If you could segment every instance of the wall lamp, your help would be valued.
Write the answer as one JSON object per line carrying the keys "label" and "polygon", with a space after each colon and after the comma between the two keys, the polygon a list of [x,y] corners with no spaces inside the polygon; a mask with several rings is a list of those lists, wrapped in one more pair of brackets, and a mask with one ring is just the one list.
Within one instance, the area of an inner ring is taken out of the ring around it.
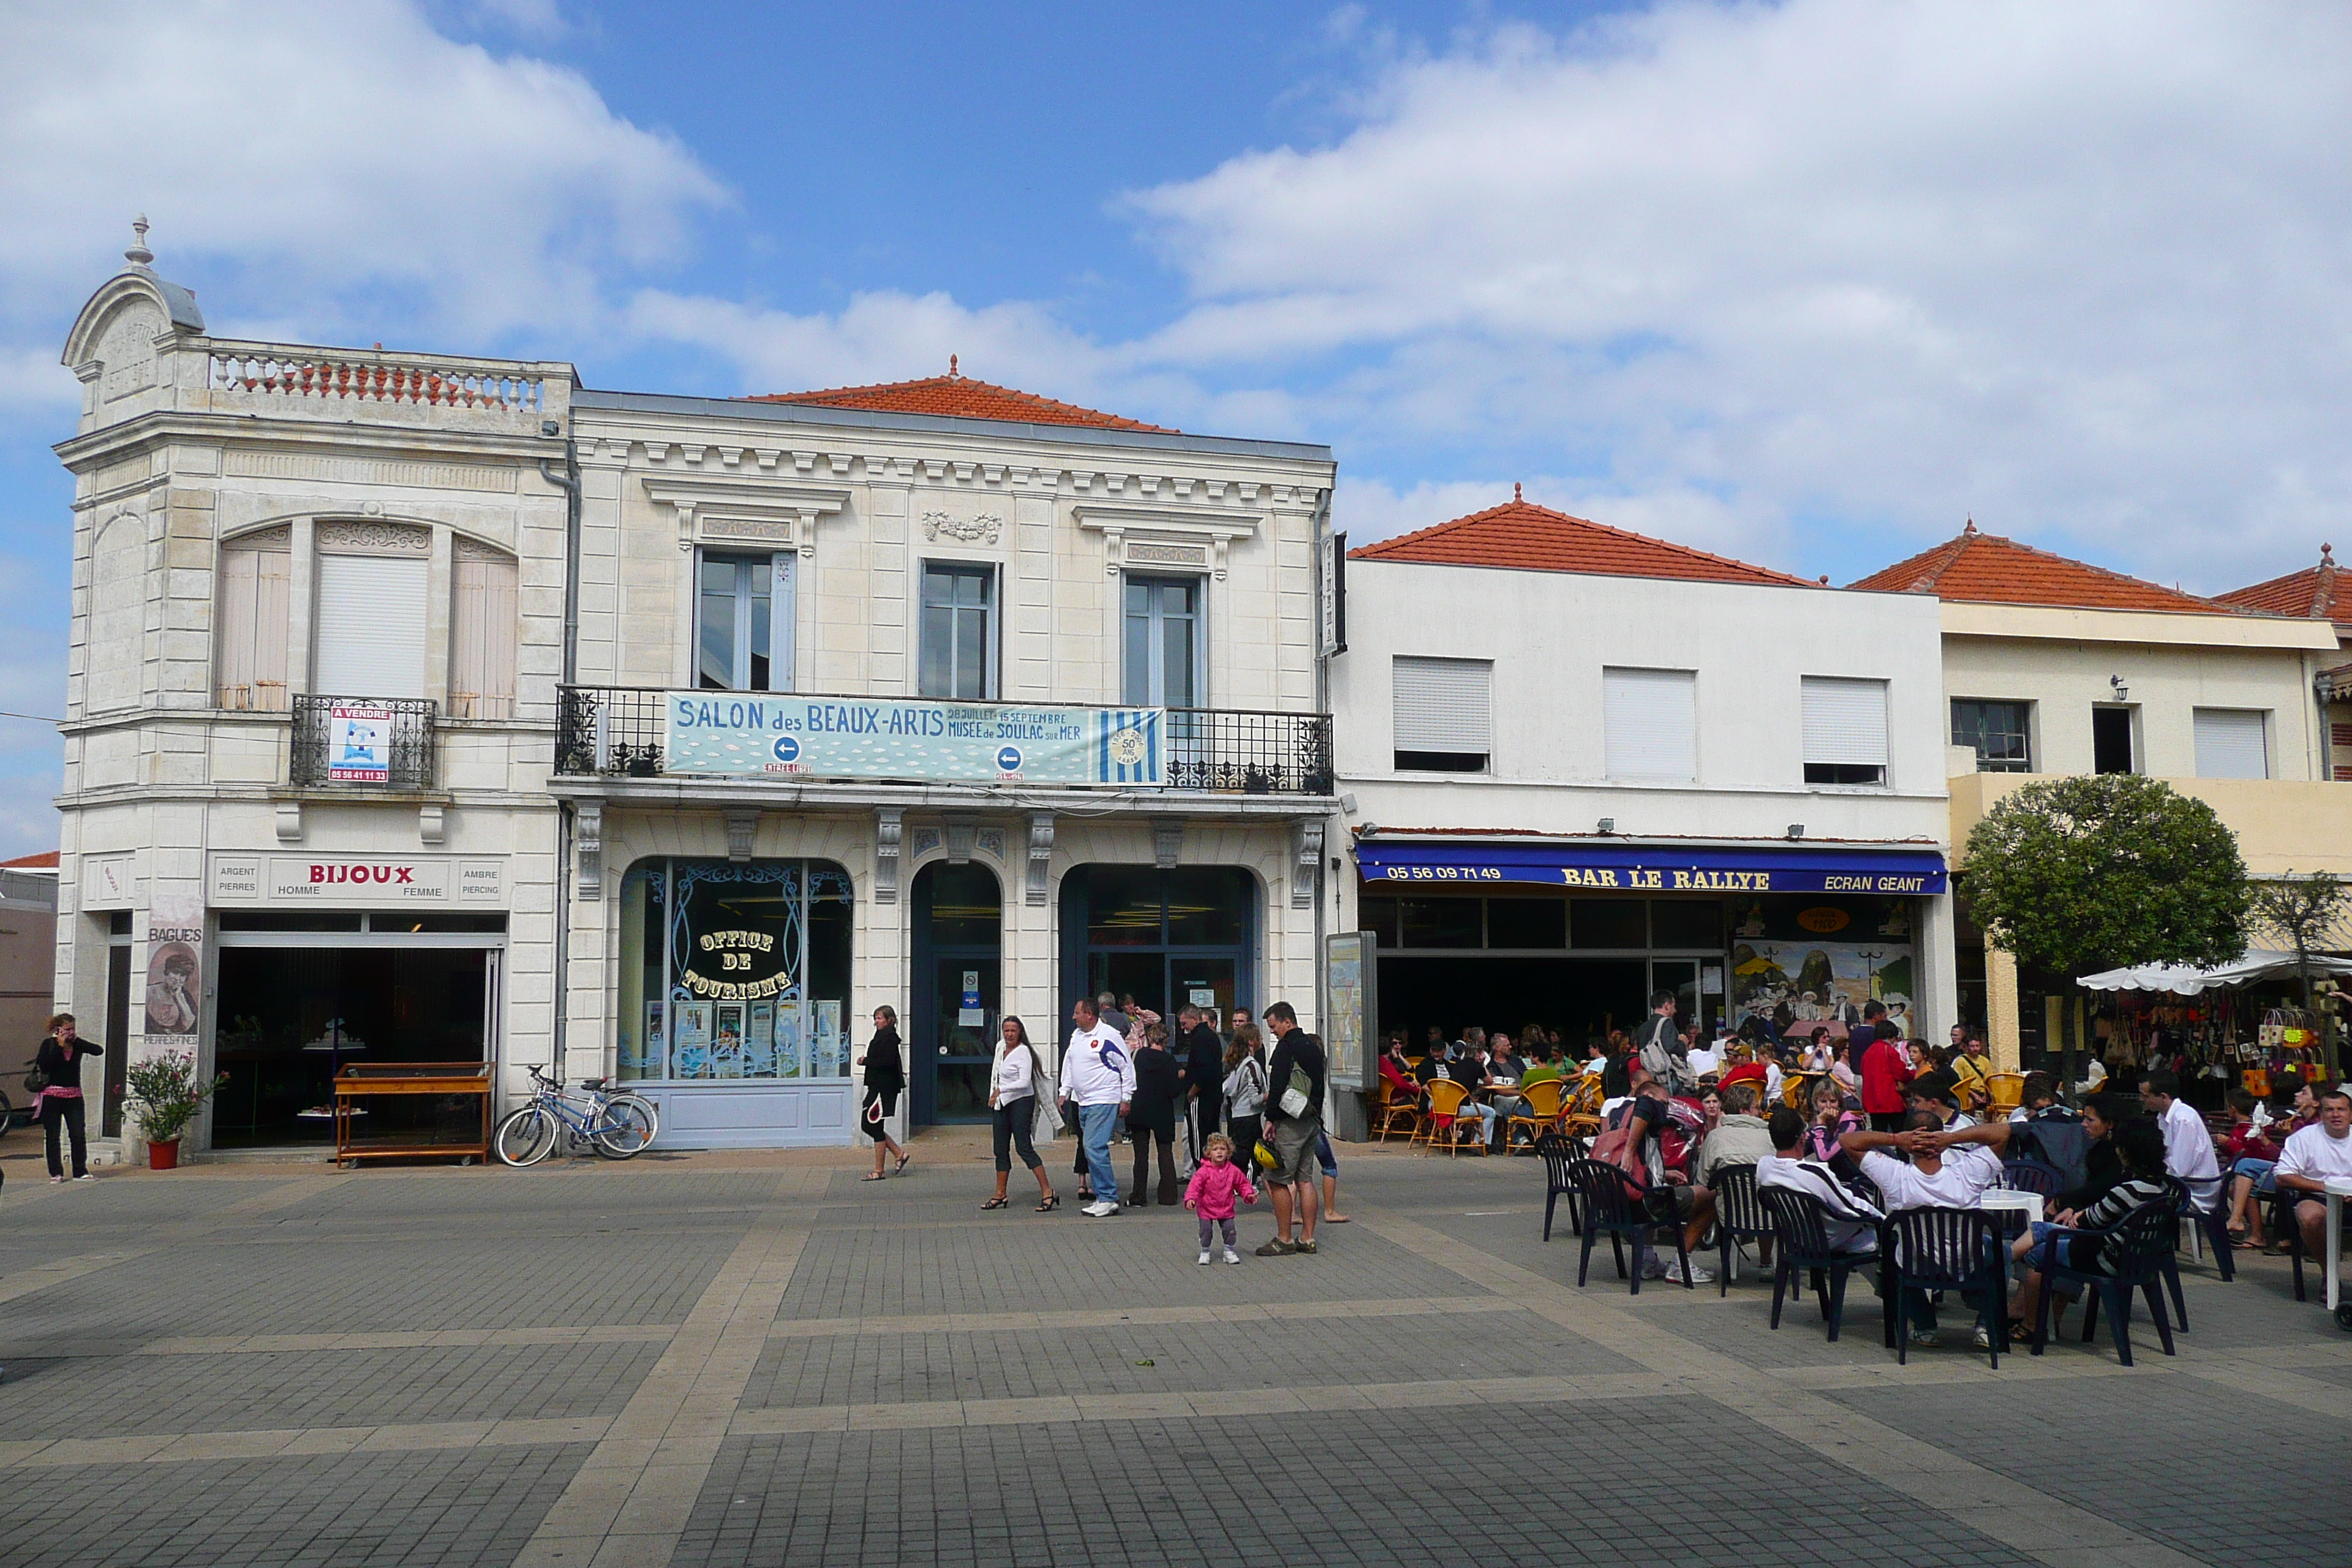
{"label": "wall lamp", "polygon": [[1788,825],[1786,831],[1786,837],[1791,840],[1801,839],[1804,836],[1804,825],[1801,823]]}
{"label": "wall lamp", "polygon": [[1598,822],[1598,832],[1602,835],[1612,835],[1617,830],[1614,817],[1601,817]]}
{"label": "wall lamp", "polygon": [[2126,701],[2129,694],[2129,689],[2124,679],[2119,675],[2110,675],[2110,684],[2114,700],[2119,703]]}

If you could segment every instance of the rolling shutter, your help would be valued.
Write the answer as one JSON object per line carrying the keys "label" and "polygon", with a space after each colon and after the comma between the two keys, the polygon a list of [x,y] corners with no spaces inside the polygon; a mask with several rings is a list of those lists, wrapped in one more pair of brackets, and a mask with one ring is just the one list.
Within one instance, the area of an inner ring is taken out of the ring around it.
{"label": "rolling shutter", "polygon": [[1688,671],[1612,668],[1603,669],[1603,731],[1606,773],[1612,779],[1690,782],[1696,775],[1695,674]]}
{"label": "rolling shutter", "polygon": [[1492,752],[1490,705],[1492,660],[1400,657],[1392,659],[1394,750],[1400,752],[1486,754]]}
{"label": "rolling shutter", "polygon": [[320,695],[383,698],[424,697],[427,614],[427,563],[424,559],[331,554],[318,556],[316,654],[311,689]]}
{"label": "rolling shutter", "polygon": [[1887,762],[1887,687],[1884,680],[1805,677],[1801,685],[1803,763],[1809,763],[1885,768]]}
{"label": "rolling shutter", "polygon": [[2193,712],[2193,733],[2198,777],[2221,779],[2260,779],[2268,778],[2265,718],[2263,710],[2198,708]]}

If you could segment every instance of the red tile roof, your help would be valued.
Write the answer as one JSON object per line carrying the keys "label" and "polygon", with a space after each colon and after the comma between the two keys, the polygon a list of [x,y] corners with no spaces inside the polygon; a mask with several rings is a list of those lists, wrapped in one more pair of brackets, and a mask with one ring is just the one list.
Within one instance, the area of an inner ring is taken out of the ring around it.
{"label": "red tile roof", "polygon": [[1516,486],[1514,501],[1350,551],[1349,558],[1608,575],[1813,587],[1817,583],[1581,519],[1524,501]]}
{"label": "red tile roof", "polygon": [[1975,528],[1972,522],[1956,538],[1847,585],[1859,590],[1928,593],[1942,600],[2074,607],[2192,613],[2228,613],[2228,605],[2051,553]]}
{"label": "red tile roof", "polygon": [[2323,542],[2317,565],[2244,588],[2216,595],[2219,602],[2245,609],[2305,618],[2324,618],[2338,623],[2352,623],[2352,582],[2347,582],[2332,557],[2332,547]]}
{"label": "red tile roof", "polygon": [[897,383],[753,396],[742,400],[820,405],[858,410],[1172,434],[1178,431],[961,376],[952,355],[949,374]]}
{"label": "red tile roof", "polygon": [[19,869],[56,869],[59,867],[60,853],[55,850],[0,861],[0,868]]}

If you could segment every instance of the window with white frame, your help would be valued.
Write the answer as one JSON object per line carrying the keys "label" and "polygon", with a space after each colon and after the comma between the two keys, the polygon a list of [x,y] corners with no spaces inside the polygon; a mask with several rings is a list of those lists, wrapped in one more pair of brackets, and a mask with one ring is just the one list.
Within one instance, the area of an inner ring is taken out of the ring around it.
{"label": "window with white frame", "polygon": [[697,623],[697,685],[703,689],[784,690],[793,689],[793,555],[705,551],[700,561]]}
{"label": "window with white frame", "polygon": [[1694,671],[1608,667],[1602,670],[1603,742],[1606,776],[1612,780],[1688,782],[1696,778],[1696,679]]}
{"label": "window with white frame", "polygon": [[2207,708],[2193,710],[2193,736],[2198,777],[2218,779],[2263,779],[2269,777],[2266,716],[2265,710]]}
{"label": "window with white frame", "polygon": [[[429,566],[425,552],[426,531],[418,529],[414,553],[345,553],[330,551],[323,540],[316,563],[316,606],[311,689],[321,695],[413,700],[426,696],[426,641]],[[388,537],[407,535],[388,527],[375,531]]]}
{"label": "window with white frame", "polygon": [[995,696],[994,568],[984,564],[927,563],[923,568],[919,633],[919,695],[934,698],[983,700]]}
{"label": "window with white frame", "polygon": [[1392,661],[1393,765],[1399,771],[1467,773],[1487,771],[1491,758],[1491,660],[1396,656]]}
{"label": "window with white frame", "polygon": [[289,706],[288,680],[292,554],[290,528],[283,525],[228,542],[221,550],[218,620],[215,639],[215,702],[224,709],[283,711]]}
{"label": "window with white frame", "polygon": [[1888,683],[1883,679],[1809,677],[1801,678],[1801,736],[1804,782],[1810,784],[1882,785],[1887,781],[1887,723]]}
{"label": "window with white frame", "polygon": [[1129,576],[1124,584],[1122,700],[1129,706],[1162,706],[1181,709],[1203,707],[1201,578]]}
{"label": "window with white frame", "polygon": [[513,717],[518,631],[518,563],[512,555],[469,540],[454,541],[451,576],[450,660],[448,675],[448,712],[455,718],[501,719]]}

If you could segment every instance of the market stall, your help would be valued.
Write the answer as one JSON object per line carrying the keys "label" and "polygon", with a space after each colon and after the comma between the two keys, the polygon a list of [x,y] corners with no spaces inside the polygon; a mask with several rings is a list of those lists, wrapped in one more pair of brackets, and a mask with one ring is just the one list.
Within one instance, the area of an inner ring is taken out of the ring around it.
{"label": "market stall", "polygon": [[[2128,1085],[2131,1068],[2170,1067],[2188,1086],[2211,1085],[2195,1100],[2215,1099],[2242,1084],[2266,1095],[2270,1074],[2290,1069],[2315,1076],[2323,1058],[2317,1021],[2299,1007],[2300,973],[2294,953],[2252,947],[2233,963],[2207,968],[2168,964],[2134,965],[2075,978],[2085,990],[2113,994],[2112,1011],[2096,1019],[2098,1051],[2111,1076]],[[2312,978],[2352,976],[2352,961],[2314,954],[2307,962]]]}

